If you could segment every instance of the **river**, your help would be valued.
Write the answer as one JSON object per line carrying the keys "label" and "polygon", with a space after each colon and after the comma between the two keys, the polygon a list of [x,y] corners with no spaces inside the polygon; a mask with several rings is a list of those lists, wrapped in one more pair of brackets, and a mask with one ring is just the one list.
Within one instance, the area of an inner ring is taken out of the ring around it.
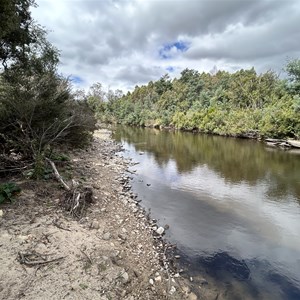
{"label": "river", "polygon": [[170,241],[176,243],[184,265],[189,265],[189,274],[197,279],[204,276],[208,283],[212,282],[221,290],[223,299],[300,299],[300,153],[296,151],[284,151],[267,147],[262,143],[257,141],[181,132],[171,132],[129,127],[117,127],[113,136],[115,140],[122,143],[125,151],[121,154],[139,163],[130,169],[136,173],[132,181],[133,191],[137,193],[142,205],[151,211],[152,217],[159,219],[160,225],[168,224],[167,237]]}

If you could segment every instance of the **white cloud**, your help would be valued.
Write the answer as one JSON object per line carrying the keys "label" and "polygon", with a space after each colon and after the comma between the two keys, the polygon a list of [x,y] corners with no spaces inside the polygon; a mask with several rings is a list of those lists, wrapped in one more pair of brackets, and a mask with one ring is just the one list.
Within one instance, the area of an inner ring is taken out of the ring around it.
{"label": "white cloud", "polygon": [[[78,85],[86,88],[96,81],[112,88],[131,89],[136,85],[157,79],[173,67],[172,76],[177,75],[186,67],[208,72],[215,64],[219,69],[234,70],[254,66],[261,72],[271,68],[279,71],[287,57],[300,57],[299,33],[300,3],[295,0],[223,0],[165,0],[161,1],[151,0],[43,0],[37,0],[38,8],[33,10],[33,18],[50,30],[49,39],[61,52],[61,60],[60,71],[65,75],[72,75],[79,78]],[[173,43],[182,41],[189,44],[189,49],[182,51]],[[167,45],[174,45],[167,50],[168,54],[164,59],[160,52]]]}

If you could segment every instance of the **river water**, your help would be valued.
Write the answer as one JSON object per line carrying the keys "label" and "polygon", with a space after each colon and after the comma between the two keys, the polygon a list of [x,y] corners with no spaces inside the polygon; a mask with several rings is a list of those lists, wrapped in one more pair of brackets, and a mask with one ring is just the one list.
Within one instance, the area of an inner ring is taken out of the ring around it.
{"label": "river water", "polygon": [[223,292],[223,299],[300,299],[300,151],[284,151],[266,147],[263,143],[256,141],[180,132],[173,132],[127,127],[118,127],[114,133],[115,140],[122,143],[125,150],[123,155],[139,163],[130,169],[137,174],[132,179],[133,191],[137,193],[143,207],[151,210],[152,217],[159,219],[160,226],[167,224],[171,227],[167,232],[167,238],[177,244],[178,250],[182,257],[182,262],[189,265],[189,272],[196,278],[200,274],[209,282],[214,282]]}

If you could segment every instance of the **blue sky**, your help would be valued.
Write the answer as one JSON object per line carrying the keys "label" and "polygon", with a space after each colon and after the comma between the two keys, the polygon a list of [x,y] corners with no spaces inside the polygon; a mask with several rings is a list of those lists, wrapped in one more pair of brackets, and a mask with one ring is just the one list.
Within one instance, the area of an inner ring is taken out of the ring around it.
{"label": "blue sky", "polygon": [[37,0],[38,7],[32,10],[34,19],[49,30],[49,39],[61,52],[61,63],[58,70],[65,76],[72,75],[74,87],[86,89],[94,83],[99,82],[105,87],[113,89],[131,90],[136,86],[159,78],[169,71],[172,77],[180,76],[180,72],[186,68],[209,72],[215,66],[219,69],[232,72],[238,69],[255,67],[259,73],[271,69],[282,73],[282,69],[288,58],[300,58],[300,32],[299,28],[300,12],[300,1],[296,0],[163,0],[75,0]]}
{"label": "blue sky", "polygon": [[72,81],[70,82],[72,82],[76,85],[80,85],[84,83],[84,81],[80,76],[72,75],[68,78]]}
{"label": "blue sky", "polygon": [[188,43],[183,41],[177,41],[175,42],[166,44],[162,46],[159,50],[159,55],[161,59],[170,59],[174,58],[178,56],[182,53],[187,51],[189,47],[188,48]]}

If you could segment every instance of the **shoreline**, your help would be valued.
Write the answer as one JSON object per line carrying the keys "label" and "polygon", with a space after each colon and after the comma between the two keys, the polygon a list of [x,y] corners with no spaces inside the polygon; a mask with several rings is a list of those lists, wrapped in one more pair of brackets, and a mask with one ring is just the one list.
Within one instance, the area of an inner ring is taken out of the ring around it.
{"label": "shoreline", "polygon": [[168,245],[157,231],[156,223],[139,204],[131,189],[130,177],[125,173],[132,162],[116,155],[121,149],[119,144],[113,141],[108,130],[100,129],[95,132],[92,144],[85,150],[74,151],[71,155],[71,161],[67,169],[59,168],[65,177],[69,175],[86,186],[93,187],[93,202],[87,209],[85,216],[78,220],[74,220],[59,206],[64,192],[58,189],[58,183],[53,180],[36,181],[16,179],[23,190],[14,203],[1,205],[0,209],[3,213],[0,217],[0,247],[2,251],[0,277],[0,287],[1,299],[104,299],[126,299],[130,300],[145,299],[198,299],[188,286],[186,280],[171,270],[166,255]]}
{"label": "shoreline", "polygon": [[[241,139],[246,139],[260,141],[266,143],[270,142],[274,144],[273,146],[277,146],[277,148],[291,149],[295,149],[300,148],[300,140],[293,138],[289,137],[279,138],[267,137],[260,135],[258,131],[255,131],[235,134],[231,133],[222,134],[211,132],[207,132],[201,131],[197,128],[190,129],[184,128],[177,128],[173,126],[153,125],[135,126],[137,125],[123,125],[125,126],[141,128],[156,129],[156,130],[172,132],[184,132],[196,134],[200,134],[216,136],[232,138]],[[118,123],[114,123],[114,126],[124,126]],[[293,144],[294,141],[297,145]]]}

